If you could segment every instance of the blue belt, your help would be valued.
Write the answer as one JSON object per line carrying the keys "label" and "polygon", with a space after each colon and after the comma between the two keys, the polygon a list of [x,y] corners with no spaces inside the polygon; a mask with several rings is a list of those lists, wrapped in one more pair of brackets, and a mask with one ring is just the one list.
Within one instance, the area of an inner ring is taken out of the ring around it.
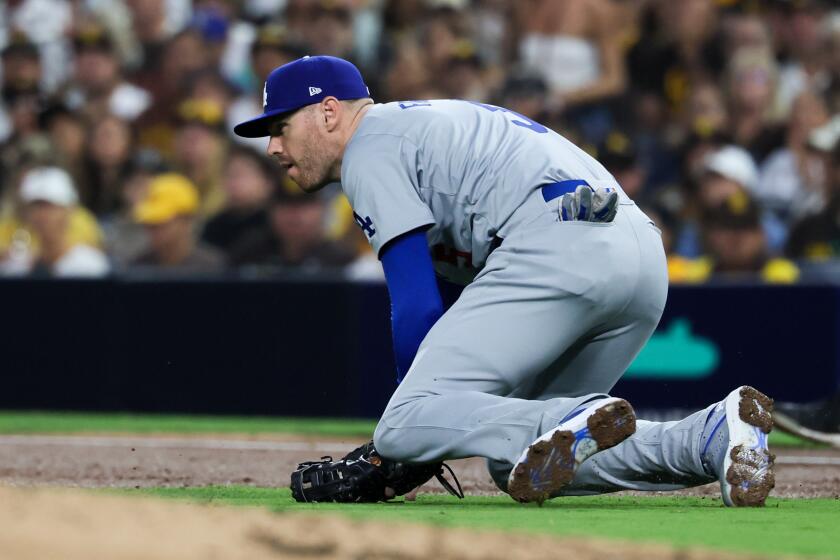
{"label": "blue belt", "polygon": [[541,188],[543,197],[545,202],[549,202],[565,194],[574,192],[578,186],[583,185],[589,186],[585,180],[576,179],[572,179],[544,185]]}

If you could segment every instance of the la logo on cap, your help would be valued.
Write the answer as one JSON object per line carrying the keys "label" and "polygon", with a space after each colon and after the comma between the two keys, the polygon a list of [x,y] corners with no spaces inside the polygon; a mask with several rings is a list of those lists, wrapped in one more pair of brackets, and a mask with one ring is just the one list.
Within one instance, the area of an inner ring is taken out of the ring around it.
{"label": "la logo on cap", "polygon": [[338,100],[352,100],[366,98],[370,96],[360,72],[351,62],[343,59],[324,55],[315,57],[298,59],[287,63],[272,70],[263,84],[262,98],[263,110],[261,115],[238,124],[234,128],[234,133],[240,137],[257,138],[270,136],[268,127],[277,116],[290,113],[321,100],[328,95]]}

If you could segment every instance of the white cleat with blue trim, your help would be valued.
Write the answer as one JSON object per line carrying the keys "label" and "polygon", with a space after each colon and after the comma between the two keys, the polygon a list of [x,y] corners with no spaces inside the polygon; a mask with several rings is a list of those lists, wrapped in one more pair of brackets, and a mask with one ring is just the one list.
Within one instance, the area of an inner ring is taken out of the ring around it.
{"label": "white cleat with blue trim", "polygon": [[560,422],[557,427],[544,434],[528,446],[512,469],[508,482],[508,493],[518,502],[536,502],[540,504],[570,483],[581,463],[596,453],[619,444],[636,431],[636,418],[632,407],[627,401],[617,398],[604,398],[579,407]]}
{"label": "white cleat with blue trim", "polygon": [[700,456],[705,469],[719,479],[723,501],[727,506],[750,507],[761,507],[775,484],[773,464],[775,458],[768,450],[768,437],[773,425],[773,400],[752,387],[742,386],[732,392],[712,410],[707,420],[706,427],[700,441]]}

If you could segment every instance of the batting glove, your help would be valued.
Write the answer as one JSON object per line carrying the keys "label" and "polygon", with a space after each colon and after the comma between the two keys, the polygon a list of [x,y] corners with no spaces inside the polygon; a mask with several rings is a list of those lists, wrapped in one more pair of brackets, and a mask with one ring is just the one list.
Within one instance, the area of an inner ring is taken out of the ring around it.
{"label": "batting glove", "polygon": [[612,187],[594,189],[588,185],[579,185],[573,193],[563,194],[560,205],[560,221],[612,222],[617,212],[619,199],[617,191]]}

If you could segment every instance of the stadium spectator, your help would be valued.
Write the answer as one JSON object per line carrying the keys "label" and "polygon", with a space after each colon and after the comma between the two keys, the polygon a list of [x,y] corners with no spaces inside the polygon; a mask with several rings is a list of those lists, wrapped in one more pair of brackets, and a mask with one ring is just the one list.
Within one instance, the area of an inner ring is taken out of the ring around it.
{"label": "stadium spectator", "polygon": [[735,190],[723,200],[713,205],[704,208],[701,220],[704,251],[710,259],[714,272],[729,274],[759,272],[767,257],[765,238],[761,227],[758,207],[744,190]]}
{"label": "stadium spectator", "polygon": [[74,19],[74,4],[65,0],[19,0],[0,3],[0,46],[4,45],[4,38],[11,38],[10,43],[14,43],[19,38],[36,45],[40,53],[43,69],[40,79],[44,91],[51,93],[68,78],[72,65],[69,54],[71,50],[66,39],[67,33],[72,27]]}
{"label": "stadium spectator", "polygon": [[729,130],[729,116],[723,92],[714,81],[697,82],[689,93],[684,114],[683,123],[684,132],[698,134],[704,136],[723,133]]}
{"label": "stadium spectator", "polygon": [[710,268],[709,272],[721,277],[748,279],[759,273],[766,282],[779,283],[793,283],[798,277],[799,272],[795,265],[782,259],[772,259],[769,253],[765,234],[761,221],[761,210],[756,201],[743,190],[739,190],[728,196],[722,203],[704,208],[701,220],[703,232],[703,244]]}
{"label": "stadium spectator", "polygon": [[149,92],[128,82],[122,74],[121,63],[112,40],[104,27],[96,24],[90,24],[78,30],[74,38],[75,59],[75,80],[65,95],[65,103],[72,108],[78,109],[94,120],[112,114],[129,121],[135,120],[150,107],[152,100]]}
{"label": "stadium spectator", "polygon": [[545,98],[549,90],[543,79],[533,74],[523,73],[509,75],[499,93],[498,105],[510,109],[539,122],[547,119]]}
{"label": "stadium spectator", "polygon": [[758,173],[754,162],[749,154],[741,148],[734,146],[726,146],[708,155],[704,162],[704,175],[699,186],[698,195],[700,204],[703,209],[718,207],[737,193],[741,191],[749,192],[755,190],[758,182]]}
{"label": "stadium spectator", "polygon": [[199,196],[197,188],[183,175],[169,173],[156,176],[149,184],[146,195],[134,208],[134,219],[145,228],[149,244],[149,250],[132,261],[130,268],[142,271],[151,271],[169,274],[188,274],[217,273],[225,270],[226,264],[224,256],[215,249],[197,241],[195,233],[196,218],[199,211]]}
{"label": "stadium spectator", "polygon": [[122,203],[121,192],[127,174],[129,163],[133,150],[133,131],[127,122],[115,116],[109,115],[94,123],[91,129],[86,152],[86,163],[85,182],[80,190],[82,203],[101,220],[109,220],[120,208]]}
{"label": "stadium spectator", "polygon": [[158,66],[145,66],[134,75],[134,80],[142,87],[148,90],[153,96],[154,104],[139,123],[139,136],[142,145],[153,148],[167,155],[171,154],[179,108],[184,100],[186,87],[189,83],[189,78],[210,67],[210,59],[203,36],[195,29],[185,29],[163,43]]}
{"label": "stadium spectator", "polygon": [[43,167],[30,170],[23,178],[20,190],[20,197],[23,204],[26,223],[40,241],[38,253],[31,253],[21,247],[14,247],[0,268],[5,273],[11,275],[25,274],[30,276],[65,277],[99,277],[107,274],[110,267],[104,254],[94,247],[74,242],[69,234],[71,216],[78,199],[70,177],[65,171],[55,167]]}
{"label": "stadium spectator", "polygon": [[118,211],[103,225],[106,251],[119,268],[125,268],[126,264],[136,259],[143,253],[148,251],[148,239],[144,227],[134,219],[134,211],[137,206],[147,195],[149,185],[153,178],[168,171],[167,167],[159,153],[149,149],[143,149],[134,153],[127,167],[121,191],[121,203]]}
{"label": "stadium spectator", "polygon": [[502,68],[509,58],[509,50],[513,42],[514,28],[507,23],[513,18],[514,4],[503,0],[478,0],[471,3],[469,12],[472,20],[472,30],[471,37],[486,63],[496,68]]}
{"label": "stadium spectator", "polygon": [[729,60],[739,51],[743,49],[762,49],[770,52],[774,47],[771,33],[767,22],[758,14],[748,11],[742,11],[729,14],[722,23],[722,30],[725,37],[726,56]]}
{"label": "stadium spectator", "polygon": [[[693,131],[681,144],[678,149],[678,155],[670,156],[675,158],[675,175],[672,180],[658,184],[648,179],[646,198],[642,203],[663,219],[662,223],[656,222],[662,231],[668,230],[668,237],[670,244],[668,255],[691,259],[699,257],[701,248],[698,237],[698,226],[700,203],[697,195],[701,181],[706,173],[706,162],[708,157],[728,144],[728,138],[721,134],[703,135]],[[639,159],[642,169],[649,173],[658,168],[647,163],[640,150]]]}
{"label": "stadium spectator", "polygon": [[612,2],[604,0],[568,0],[564,2],[549,0],[530,0],[516,3],[521,31],[519,54],[525,68],[540,74],[549,86],[554,103],[562,107],[589,103],[620,94],[625,85],[625,69],[620,43],[618,12]]}
{"label": "stadium spectator", "polygon": [[446,98],[465,99],[482,102],[488,102],[491,94],[490,85],[485,75],[484,64],[475,49],[475,45],[468,41],[461,41],[454,46],[454,50],[450,55],[446,63],[440,82],[442,92]]}
{"label": "stadium spectator", "polygon": [[822,98],[806,90],[793,103],[785,139],[785,146],[771,153],[762,166],[755,191],[756,195],[764,206],[780,218],[784,223],[789,224],[805,215],[814,213],[822,209],[825,201],[819,178],[814,178],[807,168],[806,145],[810,133],[816,128],[826,123],[828,119],[828,113]]}
{"label": "stadium spectator", "polygon": [[88,133],[88,122],[79,112],[73,111],[62,104],[55,104],[46,108],[39,116],[39,127],[48,137],[52,147],[55,151],[55,157],[61,167],[69,172],[73,178],[75,185],[84,185],[86,181],[85,156],[88,145],[87,139]]}
{"label": "stadium spectator", "polygon": [[826,92],[829,80],[826,64],[828,60],[826,54],[830,46],[830,31],[825,4],[820,0],[799,0],[795,2],[780,3],[784,19],[776,29],[783,55],[783,60],[780,66],[779,79],[778,104],[782,114],[787,114],[799,96],[807,90],[821,95]]}
{"label": "stadium spectator", "polygon": [[223,176],[223,185],[225,196],[225,204],[222,210],[210,218],[204,228],[202,235],[203,241],[227,252],[255,232],[263,232],[268,226],[267,204],[273,190],[278,187],[276,179],[279,171],[265,156],[247,147],[237,146],[229,152]]}
{"label": "stadium spectator", "polygon": [[201,34],[207,46],[210,62],[209,66],[216,69],[220,69],[227,39],[228,31],[235,7],[232,3],[218,0],[194,0],[192,16],[188,24],[189,28],[196,30]]}
{"label": "stadium spectator", "polygon": [[39,52],[36,45],[17,35],[10,44],[4,48],[0,54],[0,62],[2,62],[2,80],[0,90],[0,142],[12,142],[36,133],[38,129],[37,116],[41,99],[40,84],[42,69]]}
{"label": "stadium spectator", "polygon": [[777,65],[770,52],[764,49],[741,49],[734,54],[727,67],[726,76],[727,93],[730,104],[729,112],[731,116],[730,133],[735,143],[747,149],[760,164],[768,154],[783,143],[783,129],[779,126],[776,99],[778,75]]}
{"label": "stadium spectator", "polygon": [[[689,185],[696,185],[707,171],[707,163],[710,156],[727,146],[732,145],[728,137],[724,134],[702,134],[694,131],[685,141],[681,147],[682,151],[681,174],[685,183]],[[740,155],[746,155],[742,148],[737,150],[740,160]],[[690,196],[695,196],[696,188],[689,188],[693,191]],[[740,146],[733,146],[739,149]]]}
{"label": "stadium spectator", "polygon": [[163,79],[172,79],[174,84],[178,84],[183,78],[201,70],[212,67],[213,60],[203,35],[197,29],[188,28],[171,38],[166,45],[161,69]]}
{"label": "stadium spectator", "polygon": [[825,208],[817,214],[803,219],[795,225],[791,232],[786,249],[786,254],[792,258],[808,260],[818,262],[825,262],[831,259],[840,259],[840,142],[835,136],[833,150],[828,158],[830,162],[827,175],[827,203]]}
{"label": "stadium spectator", "polygon": [[611,0],[569,0],[562,2],[551,0],[531,0],[515,3],[520,34],[519,55],[522,64],[527,70],[538,73],[547,83],[550,91],[549,102],[551,106],[565,110],[587,140],[593,142],[600,142],[613,124],[611,113],[603,102],[616,97],[623,92],[627,81],[625,61],[621,47],[621,29],[620,12]]}
{"label": "stadium spectator", "polygon": [[[2,183],[6,185],[0,198],[0,260],[7,258],[11,254],[37,256],[40,244],[37,232],[32,231],[27,222],[25,208],[20,195],[20,187],[25,174],[35,168],[50,167],[54,166],[53,149],[46,137],[36,135],[12,145],[3,155],[9,158],[1,160],[8,170],[3,176]],[[68,241],[73,245],[81,244],[99,248],[102,242],[102,234],[94,216],[81,205],[73,205],[71,209],[67,234]]]}
{"label": "stadium spectator", "polygon": [[465,9],[468,2],[461,1],[447,2],[443,1],[437,2],[427,2],[427,7],[424,14],[419,22],[416,33],[423,51],[425,64],[435,77],[441,76],[452,55],[457,49],[457,45],[464,41],[469,41],[471,32],[469,19]]}
{"label": "stadium spectator", "polygon": [[0,53],[0,63],[2,67],[0,86],[0,144],[14,135],[18,137],[23,136],[34,128],[34,122],[30,119],[21,120],[20,116],[13,120],[13,115],[19,113],[15,108],[17,104],[38,96],[42,70],[38,48],[23,37],[17,36]]}
{"label": "stadium spectator", "polygon": [[153,72],[159,68],[165,44],[175,29],[172,20],[168,18],[166,0],[126,0],[131,13],[132,31],[140,43],[143,53],[143,68]]}
{"label": "stadium spectator", "polygon": [[[820,240],[828,234],[835,194],[825,170],[828,147],[806,147],[809,132],[840,110],[840,9],[825,0],[786,2],[714,2],[707,0],[529,0],[510,2],[503,0],[267,0],[230,3],[222,0],[142,0],[90,1],[28,0],[0,5],[0,255],[8,255],[12,245],[38,255],[40,242],[18,193],[22,177],[32,166],[59,165],[72,176],[81,203],[72,208],[68,236],[76,243],[98,246],[103,227],[113,262],[126,263],[146,247],[147,232],[133,220],[134,207],[155,174],[175,168],[189,178],[200,192],[195,224],[211,241],[220,230],[223,246],[239,247],[243,238],[279,239],[268,217],[278,204],[266,202],[261,180],[244,189],[228,170],[240,168],[242,177],[253,177],[257,164],[233,149],[231,139],[263,152],[266,139],[247,140],[230,135],[231,126],[261,111],[264,79],[276,67],[307,54],[337,54],[358,60],[375,101],[463,97],[504,106],[554,129],[593,152],[597,150],[628,192],[662,219],[672,261],[697,265],[704,253],[703,214],[709,208],[743,189],[756,197],[768,254],[792,254],[810,266],[829,270],[831,259],[808,257],[832,253]],[[361,242],[346,200],[333,196],[322,201],[327,241],[357,256]],[[706,168],[710,155],[729,145],[745,148],[761,171],[756,190]],[[136,165],[149,153],[159,154],[154,165]],[[264,230],[250,226],[265,217]],[[784,242],[790,226],[797,234]]]}
{"label": "stadium spectator", "polygon": [[749,154],[742,148],[732,145],[716,148],[712,145],[700,145],[705,147],[700,153],[691,155],[702,158],[697,163],[687,165],[699,165],[698,169],[692,171],[698,175],[692,178],[696,188],[690,195],[690,199],[684,203],[681,227],[675,242],[675,252],[684,257],[695,258],[702,254],[702,218],[708,210],[718,208],[734,196],[748,193],[757,184],[758,172],[754,162]]}
{"label": "stadium spectator", "polygon": [[645,171],[639,164],[636,150],[630,137],[622,131],[613,130],[606,137],[604,141],[597,150],[598,161],[614,176],[628,196],[641,203],[644,198],[643,188],[646,180]]}
{"label": "stadium spectator", "polygon": [[299,191],[295,185],[287,183],[273,190],[269,212],[269,230],[256,231],[231,250],[232,260],[238,264],[256,265],[263,269],[284,269],[293,268],[313,272],[343,267],[351,263],[357,255],[342,244],[327,240],[324,230],[326,203],[322,196],[311,196]]}
{"label": "stadium spectator", "polygon": [[224,112],[220,105],[210,100],[188,99],[179,105],[178,114],[180,127],[176,131],[173,159],[177,169],[191,180],[197,187],[200,195],[199,212],[202,217],[209,216],[221,209],[224,199],[222,184],[222,170],[226,157],[229,142],[225,133]]}
{"label": "stadium spectator", "polygon": [[0,144],[0,251],[4,245],[3,226],[7,224],[10,220],[18,217],[19,203],[18,189],[21,178],[30,168],[41,165],[54,164],[52,156],[53,146],[45,135],[39,134],[18,140]]}
{"label": "stadium spectator", "polygon": [[444,97],[441,90],[434,84],[432,78],[434,74],[427,61],[425,52],[415,37],[406,35],[397,38],[393,59],[382,81],[382,85],[387,99],[431,99]]}
{"label": "stadium spectator", "polygon": [[321,0],[309,3],[306,15],[301,15],[301,21],[306,23],[302,27],[302,40],[311,47],[312,51],[322,54],[352,59],[354,58],[354,34],[351,9],[349,1]]}
{"label": "stadium spectator", "polygon": [[658,0],[645,4],[639,16],[640,36],[627,54],[627,64],[630,84],[641,92],[651,94],[651,98],[665,103],[669,108],[678,112],[682,110],[693,86],[717,78],[724,67],[725,55],[723,51],[724,43],[721,39],[719,11],[715,10],[714,3],[706,0],[687,0],[676,2]]}
{"label": "stadium spectator", "polygon": [[186,82],[185,93],[188,99],[203,101],[208,101],[220,106],[226,112],[233,101],[234,93],[232,86],[228,83],[221,73],[214,69],[209,68],[197,72],[187,78]]}

